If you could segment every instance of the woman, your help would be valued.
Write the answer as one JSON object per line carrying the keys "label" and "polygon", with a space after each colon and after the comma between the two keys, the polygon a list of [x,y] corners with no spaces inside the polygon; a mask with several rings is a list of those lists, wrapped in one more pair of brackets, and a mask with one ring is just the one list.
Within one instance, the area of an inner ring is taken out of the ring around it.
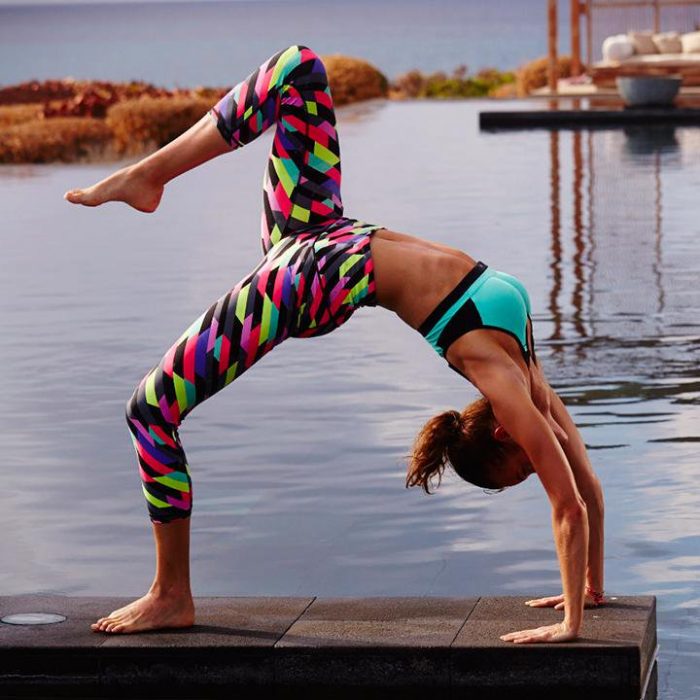
{"label": "woman", "polygon": [[94,207],[106,201],[123,201],[144,213],[156,210],[167,182],[200,163],[248,144],[274,123],[276,127],[263,183],[262,238],[263,258],[254,269],[196,319],[138,384],[125,409],[156,544],[157,570],[148,594],[91,625],[94,631],[129,633],[149,629],[192,626],[195,617],[189,577],[189,530],[193,485],[177,429],[186,415],[198,404],[230,383],[285,338],[325,335],[341,325],[361,306],[384,306],[421,333],[455,370],[474,384],[486,397],[459,413],[451,410],[431,419],[418,436],[406,483],[426,487],[433,474],[440,476],[448,458],[459,475],[477,485],[501,487],[517,484],[536,470],[552,503],[554,529],[564,591],[561,595],[527,602],[534,606],[554,606],[565,611],[563,623],[504,635],[500,638],[512,642],[563,641],[577,637],[584,605],[602,602],[603,498],[580,437],[562,402],[545,381],[534,354],[528,294],[515,278],[485,266],[460,250],[343,216],[339,146],[331,94],[322,60],[307,46],[293,45],[273,55],[221,99],[199,122],[159,151],[88,188],[68,191],[64,196],[68,201]]}

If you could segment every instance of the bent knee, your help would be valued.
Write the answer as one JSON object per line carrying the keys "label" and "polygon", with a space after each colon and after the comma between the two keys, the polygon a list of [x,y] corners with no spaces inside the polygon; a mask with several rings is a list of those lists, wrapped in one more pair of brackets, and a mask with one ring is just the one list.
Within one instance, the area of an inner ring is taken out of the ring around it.
{"label": "bent knee", "polygon": [[151,387],[153,392],[152,401],[155,400],[155,404],[148,401],[148,395],[147,384],[149,375],[146,375],[136,387],[127,401],[125,405],[125,417],[128,423],[132,425],[139,423],[145,427],[154,424],[166,424],[169,422],[163,414],[161,410],[160,403],[155,395],[155,388]]}
{"label": "bent knee", "polygon": [[325,66],[321,57],[315,50],[304,44],[292,44],[281,53],[285,61],[303,64],[313,60],[317,62],[317,73],[319,68],[325,73]]}
{"label": "bent knee", "polygon": [[128,423],[132,423],[135,419],[140,420],[142,416],[142,411],[139,406],[139,391],[141,384],[138,384],[128,399],[125,404],[125,417]]}

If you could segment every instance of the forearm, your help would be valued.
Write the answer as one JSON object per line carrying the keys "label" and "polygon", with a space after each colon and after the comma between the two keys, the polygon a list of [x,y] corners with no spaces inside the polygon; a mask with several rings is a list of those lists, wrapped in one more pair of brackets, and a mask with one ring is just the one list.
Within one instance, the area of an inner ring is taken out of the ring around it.
{"label": "forearm", "polygon": [[586,583],[596,591],[602,591],[604,587],[604,503],[602,487],[591,465],[584,442],[571,416],[558,395],[552,389],[552,414],[567,434],[569,439],[563,446],[564,450],[577,482],[577,487],[585,503],[588,517],[589,542],[588,547],[588,564],[586,574]]}
{"label": "forearm", "polygon": [[588,563],[586,571],[586,582],[594,591],[602,591],[604,587],[604,504],[603,491],[597,478],[593,476],[593,472],[580,436],[576,435],[565,447],[567,456],[577,478],[577,485],[582,498],[586,505],[588,520]]}
{"label": "forearm", "polygon": [[588,564],[586,574],[586,583],[595,591],[603,591],[604,587],[604,511],[602,490],[600,496],[586,500],[588,519],[589,542],[588,547]]}
{"label": "forearm", "polygon": [[553,509],[552,520],[554,536],[560,567],[564,596],[565,624],[577,633],[582,623],[585,589],[585,577],[587,566],[589,539],[589,526],[586,508],[568,510],[560,513]]}

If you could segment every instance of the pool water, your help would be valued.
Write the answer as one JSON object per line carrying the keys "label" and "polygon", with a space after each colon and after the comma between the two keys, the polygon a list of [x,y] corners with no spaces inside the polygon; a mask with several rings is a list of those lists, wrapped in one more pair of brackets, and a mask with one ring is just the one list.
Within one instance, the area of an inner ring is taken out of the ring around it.
{"label": "pool water", "polygon": [[[605,587],[610,595],[657,595],[660,650],[659,698],[691,698],[699,691],[700,631],[698,443],[700,439],[700,216],[700,129],[674,128],[597,131],[479,133],[477,112],[491,105],[477,101],[374,101],[338,109],[346,215],[461,248],[474,257],[519,277],[530,290],[539,360],[579,424],[606,495]],[[5,595],[43,591],[80,595],[143,595],[154,575],[152,535],[124,414],[125,402],[142,376],[196,317],[258,263],[262,174],[273,133],[269,130],[254,143],[169,182],[159,210],[147,216],[115,202],[96,208],[75,207],[62,200],[64,190],[98,181],[117,167],[114,163],[1,167],[0,196],[5,225],[0,228],[0,355],[3,497],[1,558],[0,585]],[[198,406],[180,427],[193,479],[192,582],[194,595],[551,595],[562,590],[546,495],[536,477],[499,494],[487,494],[448,473],[433,496],[405,487],[406,457],[416,432],[431,415],[446,408],[460,408],[478,395],[418,334],[386,309],[366,307],[329,336],[287,340],[227,388]]]}

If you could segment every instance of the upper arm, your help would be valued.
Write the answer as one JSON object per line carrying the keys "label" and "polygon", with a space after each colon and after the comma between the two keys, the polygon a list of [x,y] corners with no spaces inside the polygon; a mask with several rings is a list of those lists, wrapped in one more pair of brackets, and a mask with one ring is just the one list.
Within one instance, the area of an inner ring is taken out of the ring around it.
{"label": "upper arm", "polygon": [[542,483],[554,509],[561,510],[581,506],[583,502],[566,455],[548,422],[532,401],[529,391],[519,372],[511,370],[506,366],[495,366],[490,362],[491,367],[481,372],[475,383],[491,404],[495,417],[516,443],[524,450]]}
{"label": "upper arm", "polygon": [[591,498],[600,496],[601,488],[599,480],[590,462],[585,444],[577,428],[564,403],[555,391],[549,386],[550,398],[550,410],[555,420],[567,434],[568,439],[563,447],[573,472],[579,491],[586,502]]}

